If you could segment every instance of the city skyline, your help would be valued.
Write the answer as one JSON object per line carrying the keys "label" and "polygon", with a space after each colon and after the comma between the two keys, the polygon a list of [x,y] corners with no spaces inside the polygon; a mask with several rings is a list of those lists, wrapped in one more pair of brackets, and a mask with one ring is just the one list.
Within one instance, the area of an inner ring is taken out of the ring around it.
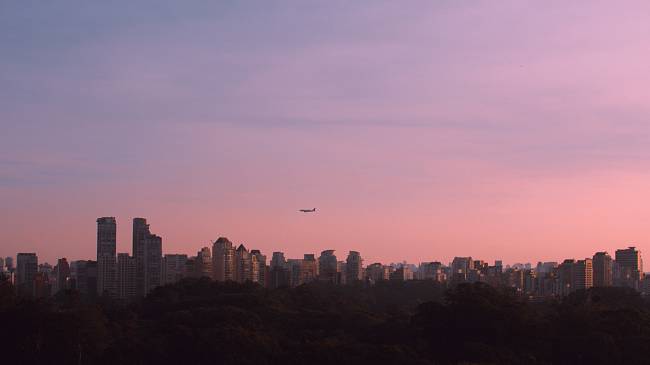
{"label": "city skyline", "polygon": [[[468,256],[478,257],[482,260],[488,262],[502,262],[504,266],[523,264],[535,264],[539,262],[560,262],[567,258],[578,259],[588,257],[599,252],[612,252],[619,247],[635,247],[643,250],[633,242],[623,242],[600,246],[578,255],[557,257],[547,255],[540,258],[532,257],[528,259],[516,260],[505,260],[497,253],[485,256],[474,255],[470,252],[460,252],[449,257],[445,257],[431,253],[424,253],[415,259],[409,260],[397,256],[383,260],[378,259],[371,252],[363,251],[364,261],[368,261],[389,264],[398,264],[402,263],[417,264],[436,261],[445,264],[450,264],[454,258]],[[258,249],[264,253],[281,252],[287,257],[301,257],[305,254],[317,254],[325,250],[330,250],[341,253],[350,251],[357,252],[354,244],[339,242],[334,245],[327,245],[316,247],[300,252],[289,251],[282,249],[282,244],[276,244],[245,242],[234,238],[233,245],[244,245]],[[115,254],[127,254],[134,258],[136,249],[134,245],[136,241],[135,233],[132,226],[134,220],[139,221],[143,220],[146,230],[146,234],[155,237],[159,237],[150,233],[149,226],[150,219],[138,217],[130,218],[126,229],[120,234],[120,217],[108,216],[97,219],[115,219],[116,235],[129,241],[121,243],[116,237]],[[97,256],[92,253],[86,256],[80,256],[61,254],[51,258],[45,255],[41,255],[37,250],[31,249],[26,248],[13,253],[0,251],[0,257],[10,257],[15,258],[17,253],[22,252],[27,253],[36,252],[41,263],[57,262],[61,257],[72,261],[94,260]],[[169,242],[166,241],[161,254],[180,254],[191,256],[203,246],[212,247],[216,238],[205,241],[180,245],[170,245],[174,248],[179,247],[185,248],[186,252],[168,248]],[[98,249],[96,241],[97,233],[96,226],[88,250],[93,252]],[[214,237],[235,237],[224,233],[217,233]]]}
{"label": "city skyline", "polygon": [[[280,245],[292,257],[326,248],[344,250],[350,246],[377,261],[449,258],[459,254],[516,262],[584,256],[588,252],[634,245],[646,253],[650,248],[647,218],[650,214],[650,146],[649,110],[650,51],[649,2],[600,3],[442,2],[416,1],[406,5],[389,1],[267,2],[203,2],[116,1],[101,3],[68,0],[46,4],[24,1],[0,4],[0,182],[0,250],[8,252],[37,251],[51,262],[64,254],[73,258],[93,257],[94,232],[87,224],[89,217],[116,216],[122,228],[130,217],[147,215],[171,252],[190,252],[222,234],[268,252]],[[129,230],[117,229],[117,251],[130,252]],[[318,207],[314,214],[298,215],[297,209]],[[403,248],[398,258],[393,254],[396,244]]]}
{"label": "city skyline", "polygon": [[[97,218],[96,237],[97,241],[93,243],[97,254],[91,257],[76,258],[66,255],[56,257],[53,262],[62,260],[75,261],[82,261],[96,259],[100,262],[104,252],[108,252],[108,256],[112,258],[112,263],[116,268],[119,263],[115,261],[120,254],[133,260],[135,279],[145,282],[145,258],[147,250],[148,237],[153,239],[160,257],[179,255],[190,257],[199,249],[196,257],[200,258],[202,252],[206,251],[210,256],[213,248],[224,239],[231,245],[233,253],[239,248],[251,247],[255,247],[254,251],[260,253],[280,253],[284,259],[290,259],[294,257],[313,256],[319,253],[328,252],[332,254],[347,252],[351,255],[356,255],[360,257],[360,252],[353,247],[348,247],[344,249],[322,248],[295,254],[286,252],[280,245],[268,250],[260,250],[258,246],[235,240],[230,242],[226,235],[217,235],[218,239],[210,240],[204,248],[199,242],[187,252],[175,251],[169,251],[162,243],[163,237],[151,233],[148,218],[138,217],[132,218],[129,234],[131,250],[120,250],[116,243],[117,217],[109,216]],[[530,268],[536,264],[559,263],[565,260],[573,260],[588,257],[607,256],[611,252],[620,251],[622,246],[631,249],[639,249],[633,244],[612,246],[608,249],[600,250],[593,250],[588,254],[580,256],[546,259],[534,259],[509,262],[502,259],[495,253],[495,258],[488,258],[472,255],[455,255],[447,259],[438,257],[428,258],[422,258],[413,261],[405,260],[376,260],[364,253],[363,260],[368,265],[378,263],[388,265],[398,265],[402,264],[417,265],[425,263],[436,262],[451,266],[453,261],[459,258],[466,257],[478,259],[482,262],[489,262],[506,267],[522,267],[527,264]],[[19,254],[36,254],[41,263],[48,264],[49,260],[44,260],[36,251],[22,250],[13,254],[4,254],[0,251],[0,259],[14,259]],[[136,290],[141,295],[146,291],[143,287]],[[112,280],[117,281],[117,273],[112,273]],[[208,263],[215,264],[208,255]],[[157,267],[154,271],[161,271]],[[601,282],[606,279],[600,278]],[[138,269],[141,264],[142,268]]]}
{"label": "city skyline", "polygon": [[125,304],[148,296],[157,288],[189,279],[207,278],[211,281],[255,284],[262,288],[274,289],[307,285],[317,282],[339,285],[373,285],[387,281],[433,281],[441,285],[452,287],[460,284],[481,282],[497,288],[505,288],[522,297],[532,300],[564,297],[578,290],[585,290],[594,287],[628,287],[646,296],[650,290],[650,282],[645,276],[641,251],[632,246],[615,250],[613,258],[607,251],[599,251],[583,259],[568,258],[556,261],[505,265],[502,260],[495,260],[493,265],[478,256],[456,256],[449,262],[419,260],[415,263],[383,263],[365,259],[359,251],[349,250],[345,260],[333,249],[323,249],[318,257],[313,253],[304,253],[301,258],[288,258],[280,248],[275,248],[270,257],[259,249],[249,249],[242,243],[237,244],[222,236],[197,251],[196,256],[165,251],[162,237],[152,233],[150,224],[143,216],[132,219],[132,254],[116,252],[116,234],[117,226],[115,217],[98,217],[97,222],[96,260],[68,260],[64,257],[57,259],[56,265],[39,262],[37,253],[20,252],[16,254],[16,267],[11,256],[0,261],[0,278],[15,285],[16,293],[24,297],[46,298],[67,290],[78,291],[87,302],[103,298]]}

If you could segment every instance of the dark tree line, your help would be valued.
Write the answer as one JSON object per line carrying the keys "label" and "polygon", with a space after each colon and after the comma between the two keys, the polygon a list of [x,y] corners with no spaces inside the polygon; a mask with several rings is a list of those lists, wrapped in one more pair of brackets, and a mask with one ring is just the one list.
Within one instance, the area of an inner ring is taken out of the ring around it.
{"label": "dark tree line", "polygon": [[461,285],[448,290],[433,282],[419,281],[380,283],[374,286],[335,286],[316,283],[292,289],[267,290],[252,284],[219,283],[204,279],[194,279],[158,288],[142,301],[126,307],[107,301],[88,305],[73,291],[59,293],[55,298],[36,301],[16,297],[9,282],[0,282],[0,345],[3,363],[122,364],[363,364],[372,362],[381,364],[650,364],[650,306],[634,291],[621,288],[600,288],[577,292],[562,301],[528,303],[509,293],[479,283]]}

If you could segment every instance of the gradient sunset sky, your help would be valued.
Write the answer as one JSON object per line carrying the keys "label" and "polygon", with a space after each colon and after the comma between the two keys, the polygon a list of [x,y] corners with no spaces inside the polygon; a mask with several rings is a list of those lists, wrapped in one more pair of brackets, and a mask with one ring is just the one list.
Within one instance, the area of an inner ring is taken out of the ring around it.
{"label": "gradient sunset sky", "polygon": [[[95,258],[97,216],[118,217],[118,253],[131,251],[131,218],[148,217],[153,232],[162,236],[164,253],[194,253],[221,235],[267,254],[281,249],[289,258],[333,248],[343,260],[349,250],[359,250],[367,263],[376,262],[449,260],[458,255],[511,263],[591,257],[594,252],[635,245],[650,255],[650,1],[160,1],[20,1],[0,2],[0,256],[36,251],[40,260]],[[297,209],[318,207],[317,214],[300,214]]]}

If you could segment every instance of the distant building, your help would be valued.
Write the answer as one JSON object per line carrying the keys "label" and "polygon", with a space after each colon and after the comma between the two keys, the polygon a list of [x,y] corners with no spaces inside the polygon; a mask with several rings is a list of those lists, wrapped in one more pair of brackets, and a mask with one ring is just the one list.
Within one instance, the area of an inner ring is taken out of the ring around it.
{"label": "distant building", "polygon": [[16,285],[18,293],[22,295],[31,296],[33,293],[34,280],[38,271],[38,259],[35,253],[18,253],[17,256]]}
{"label": "distant building", "polygon": [[346,268],[345,272],[346,278],[346,283],[351,284],[355,282],[363,280],[363,272],[362,263],[363,261],[359,252],[355,251],[350,251],[347,258],[346,263]]}
{"label": "distant building", "polygon": [[156,235],[150,234],[145,240],[145,255],[144,260],[145,278],[145,294],[147,294],[157,287],[162,285],[162,238]]}
{"label": "distant building", "polygon": [[302,263],[303,259],[288,259],[286,265],[288,269],[290,278],[289,281],[291,287],[295,287],[303,284],[301,275]]}
{"label": "distant building", "polygon": [[592,288],[593,284],[593,266],[592,259],[587,258],[583,260],[566,259],[558,268],[560,285],[560,295],[567,295],[577,290]]}
{"label": "distant building", "polygon": [[640,284],[643,277],[643,264],[640,251],[639,251],[634,247],[628,247],[630,248],[616,250],[615,255],[616,271],[614,274],[614,284],[618,286],[624,286],[633,288],[639,290]]}
{"label": "distant building", "polygon": [[51,296],[51,286],[49,282],[49,276],[47,272],[37,272],[32,283],[32,291],[31,296],[35,298],[45,298]]}
{"label": "distant building", "polygon": [[367,266],[365,271],[366,279],[372,283],[375,283],[380,281],[389,280],[390,271],[389,273],[389,267],[380,263],[374,263]]}
{"label": "distant building", "polygon": [[251,268],[252,264],[250,252],[247,250],[243,244],[240,244],[235,253],[235,281],[240,283],[244,283],[248,281],[252,281],[251,272]]}
{"label": "distant building", "polygon": [[145,241],[151,234],[150,227],[145,218],[134,218],[132,226],[132,254],[136,264],[136,294],[138,297],[142,297],[146,294],[145,283],[145,258],[146,254],[145,249]]}
{"label": "distant building", "polygon": [[55,276],[53,281],[52,290],[52,294],[55,295],[60,291],[65,290],[70,288],[70,282],[69,284],[71,274],[70,271],[70,266],[66,258],[62,258],[57,260],[57,264],[54,271]]}
{"label": "distant building", "polygon": [[165,254],[163,260],[163,280],[164,284],[172,284],[177,282],[186,277],[186,267],[188,259],[188,256],[183,254]]}
{"label": "distant building", "polygon": [[414,275],[410,267],[411,266],[403,265],[395,269],[390,275],[390,280],[393,281],[404,281],[413,280],[414,276]]}
{"label": "distant building", "polygon": [[336,257],[334,254],[335,250],[324,250],[319,258],[319,280],[336,284],[340,283],[339,282],[338,273],[339,265]]}
{"label": "distant building", "polygon": [[301,283],[308,283],[313,281],[317,279],[318,275],[318,263],[316,259],[314,254],[304,254],[303,259],[301,265],[301,280],[300,278]]}
{"label": "distant building", "polygon": [[423,280],[432,280],[440,282],[444,282],[446,278],[444,273],[442,269],[442,264],[439,262],[424,262],[426,263],[421,263],[419,268],[417,274],[418,279]]}
{"label": "distant building", "polygon": [[197,277],[202,277],[213,278],[213,259],[211,253],[210,247],[204,247],[197,253],[196,260],[196,266],[195,268]]}
{"label": "distant building", "polygon": [[613,285],[613,261],[611,256],[606,252],[597,252],[593,257],[593,287],[607,287]]}
{"label": "distant building", "polygon": [[[196,256],[191,256],[193,257],[188,257],[186,261],[185,262],[185,277],[192,278],[197,278],[197,272],[199,271],[197,268],[197,262],[198,260]],[[214,261],[214,256],[213,259]],[[214,271],[213,274],[214,276]]]}
{"label": "distant building", "polygon": [[112,297],[116,297],[116,221],[114,217],[103,217],[97,219],[97,250],[98,278],[97,289],[100,296],[105,295]]}
{"label": "distant building", "polygon": [[7,270],[7,271],[11,272],[14,271],[14,262],[12,257],[6,257],[4,261],[5,261],[5,266]]}
{"label": "distant building", "polygon": [[97,291],[98,273],[98,265],[96,261],[86,260],[82,260],[78,261],[73,261],[70,266],[71,273],[70,288],[78,291],[82,297],[88,301],[94,301],[97,296],[98,290]]}
{"label": "distant building", "polygon": [[585,259],[576,261],[573,272],[573,286],[574,290],[587,289],[593,287],[593,263],[591,258],[587,258]]}
{"label": "distant building", "polygon": [[261,254],[260,250],[251,250],[251,265],[252,263],[251,273],[252,281],[257,283],[263,286],[263,287],[267,287],[266,259],[265,255]]}
{"label": "distant building", "polygon": [[118,253],[117,258],[117,265],[118,269],[117,280],[117,288],[118,286],[117,298],[123,302],[132,302],[137,296],[137,282],[136,278],[137,270],[137,266],[135,258],[126,253]]}
{"label": "distant building", "polygon": [[282,287],[286,287],[290,286],[291,282],[291,274],[286,261],[282,252],[273,252],[269,272],[269,287],[273,289]]}
{"label": "distant building", "polygon": [[220,237],[214,242],[212,251],[213,259],[213,279],[219,281],[235,281],[236,272],[235,261],[235,249],[230,241],[224,237]]}
{"label": "distant building", "polygon": [[451,267],[451,271],[452,277],[449,279],[455,282],[464,282],[468,280],[469,271],[475,268],[473,266],[474,262],[471,257],[455,257],[452,262]]}

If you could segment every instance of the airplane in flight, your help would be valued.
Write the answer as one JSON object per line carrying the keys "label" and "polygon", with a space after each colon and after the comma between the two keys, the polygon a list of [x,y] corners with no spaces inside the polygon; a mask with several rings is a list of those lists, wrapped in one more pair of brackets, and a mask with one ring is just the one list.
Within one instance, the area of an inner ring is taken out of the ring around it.
{"label": "airplane in flight", "polygon": [[316,212],[316,208],[312,208],[314,209],[301,209],[298,211],[305,213]]}

